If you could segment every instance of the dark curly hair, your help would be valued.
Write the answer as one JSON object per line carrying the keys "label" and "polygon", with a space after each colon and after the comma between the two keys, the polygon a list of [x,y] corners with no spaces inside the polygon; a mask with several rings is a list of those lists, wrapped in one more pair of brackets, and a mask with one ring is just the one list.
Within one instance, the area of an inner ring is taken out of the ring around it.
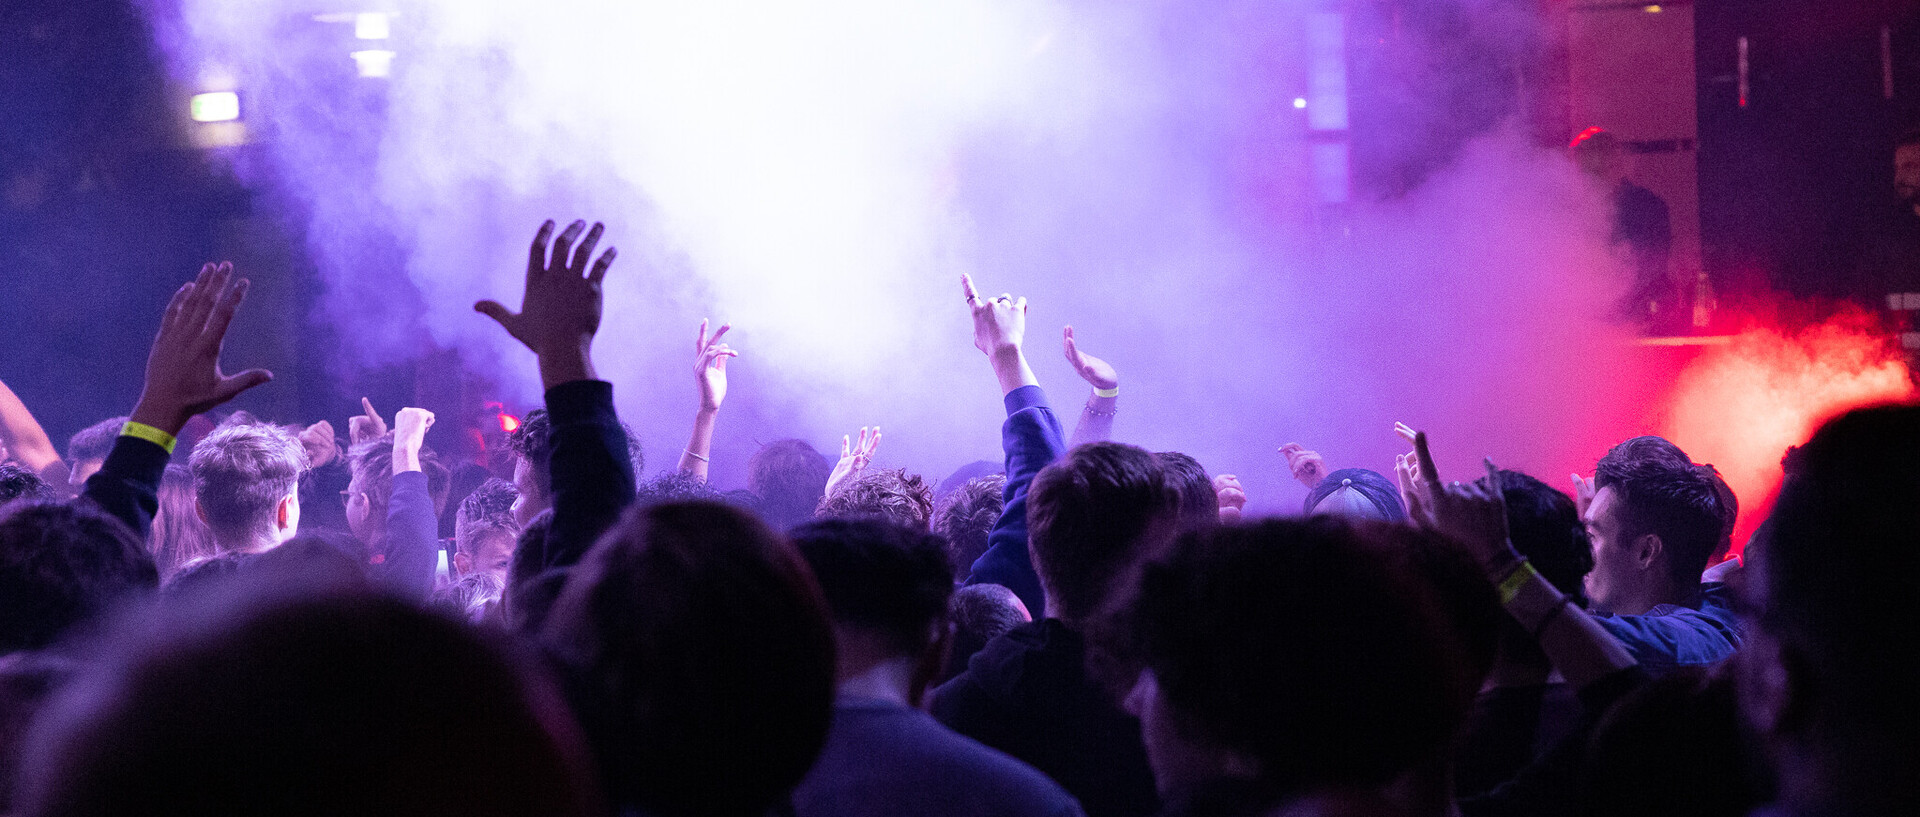
{"label": "dark curly hair", "polygon": [[932,488],[921,476],[908,474],[902,469],[886,469],[867,473],[839,485],[833,493],[823,497],[814,514],[817,519],[881,516],[901,525],[920,530],[928,530],[933,511]]}
{"label": "dark curly hair", "polygon": [[932,531],[944,537],[950,565],[955,577],[965,577],[970,571],[971,566],[988,549],[988,535],[1004,510],[1004,493],[1006,478],[1004,474],[992,474],[970,480],[941,499],[934,512],[931,522]]}
{"label": "dark curly hair", "polygon": [[[509,436],[507,442],[510,449],[527,460],[532,470],[536,484],[545,492],[551,492],[551,474],[549,470],[549,459],[552,449],[552,424],[546,409],[535,409],[526,415],[519,426]],[[621,426],[625,432],[629,454],[636,476],[644,472],[644,456],[639,439],[623,421]]]}

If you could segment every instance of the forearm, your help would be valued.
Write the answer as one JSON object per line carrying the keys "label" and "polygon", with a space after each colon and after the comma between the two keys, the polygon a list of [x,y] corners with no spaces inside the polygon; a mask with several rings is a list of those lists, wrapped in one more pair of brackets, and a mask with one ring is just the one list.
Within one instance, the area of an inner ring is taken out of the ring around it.
{"label": "forearm", "polygon": [[1104,397],[1091,392],[1082,410],[1069,444],[1070,448],[1093,442],[1098,442],[1110,439],[1117,408],[1118,396]]}
{"label": "forearm", "polygon": [[89,478],[81,495],[107,513],[119,519],[144,541],[150,534],[152,521],[158,509],[157,492],[171,453],[160,444],[151,440],[123,435],[117,439],[99,471]]}
{"label": "forearm", "polygon": [[47,434],[24,404],[4,382],[0,380],[0,439],[18,460],[29,469],[37,473],[58,461],[60,457]]}
{"label": "forearm", "polygon": [[1024,386],[1037,386],[1038,382],[1020,346],[1008,346],[996,350],[989,355],[997,379],[1004,395]]}
{"label": "forearm", "polygon": [[613,406],[611,383],[590,380],[566,382],[548,390],[545,399],[552,426],[552,450],[549,458],[554,516],[548,542],[547,567],[571,567],[595,540],[616,522],[620,513],[634,499],[636,483],[625,434]]}
{"label": "forearm", "polygon": [[1635,666],[1636,662],[1621,643],[1590,615],[1524,563],[1520,562],[1509,569],[1501,569],[1499,584],[1503,605],[1518,624],[1535,637],[1539,646],[1556,668],[1577,691],[1599,679]]}
{"label": "forearm", "polygon": [[394,474],[386,524],[387,549],[383,573],[389,586],[413,600],[424,600],[431,594],[438,553],[437,525],[425,474],[417,468]]}
{"label": "forearm", "polygon": [[396,442],[393,450],[392,459],[392,473],[396,476],[405,473],[423,471],[420,458],[420,451],[421,445],[419,441]]}
{"label": "forearm", "polygon": [[688,444],[681,454],[678,465],[678,470],[698,480],[706,481],[709,471],[712,438],[717,417],[717,410],[703,409],[697,412]]}

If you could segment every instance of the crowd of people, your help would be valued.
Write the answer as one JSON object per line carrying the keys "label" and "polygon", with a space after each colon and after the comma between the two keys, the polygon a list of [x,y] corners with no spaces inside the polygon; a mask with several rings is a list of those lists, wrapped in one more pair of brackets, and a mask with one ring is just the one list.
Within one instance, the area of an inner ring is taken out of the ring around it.
{"label": "crowd of people", "polygon": [[181,449],[189,426],[272,375],[222,372],[220,352],[248,281],[210,263],[167,304],[132,411],[80,432],[62,455],[13,392],[0,390],[0,813],[42,816],[131,814],[760,815],[1409,815],[1902,815],[1920,812],[1920,668],[1913,639],[1920,504],[1920,406],[1870,406],[1838,416],[1785,456],[1786,477],[1769,517],[1739,558],[1727,558],[1738,505],[1718,473],[1657,436],[1620,442],[1567,492],[1497,465],[1443,481],[1424,433],[1402,426],[1410,450],[1389,467],[1336,469],[1299,444],[1279,452],[1310,492],[1301,516],[1250,519],[1239,482],[1188,457],[1110,441],[1119,375],[1065,336],[1066,354],[1091,389],[1070,437],[1026,360],[1026,299],[985,296],[963,278],[964,306],[1004,398],[1004,463],[976,463],[939,482],[899,469],[869,469],[880,429],[845,439],[837,464],[802,440],[774,441],[753,454],[746,489],[722,492],[706,482],[711,441],[734,351],[703,323],[694,348],[701,407],[676,466],[642,483],[643,457],[591,355],[614,249],[597,253],[602,225],[544,223],[533,239],[521,306],[475,305],[536,356],[546,403],[512,434],[512,474],[442,460],[424,443],[434,414],[404,406],[388,419],[367,402],[339,441],[330,422],[285,426],[233,411]]}

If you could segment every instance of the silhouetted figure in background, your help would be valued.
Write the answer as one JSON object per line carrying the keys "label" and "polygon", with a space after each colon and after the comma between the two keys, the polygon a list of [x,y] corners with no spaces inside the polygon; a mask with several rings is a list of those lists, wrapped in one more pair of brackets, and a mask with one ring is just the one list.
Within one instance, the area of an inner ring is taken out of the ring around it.
{"label": "silhouetted figure in background", "polygon": [[1690,303],[1670,274],[1672,232],[1669,206],[1660,196],[1628,179],[1629,161],[1619,140],[1609,132],[1594,126],[1576,136],[1572,144],[1573,153],[1582,170],[1606,186],[1613,203],[1611,244],[1627,255],[1633,270],[1633,284],[1616,309],[1620,319],[1640,326],[1650,334],[1676,334],[1686,332],[1691,318]]}

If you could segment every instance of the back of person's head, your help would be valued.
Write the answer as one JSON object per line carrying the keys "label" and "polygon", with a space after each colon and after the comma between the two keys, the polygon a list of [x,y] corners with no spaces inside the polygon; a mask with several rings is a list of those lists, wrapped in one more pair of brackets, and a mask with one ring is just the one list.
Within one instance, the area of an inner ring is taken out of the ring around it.
{"label": "back of person's head", "polygon": [[1004,474],[992,474],[971,479],[939,499],[930,524],[931,530],[946,540],[950,567],[957,578],[963,578],[970,573],[971,566],[988,550],[988,536],[1004,510],[1004,494],[1006,479]]}
{"label": "back of person's head", "polygon": [[461,625],[395,599],[360,591],[306,591],[246,582],[173,607],[157,621],[129,625],[104,662],[64,689],[34,730],[19,796],[22,815],[221,814],[334,815],[499,815],[586,814],[596,806],[578,734],[555,693],[524,663]]}
{"label": "back of person's head", "polygon": [[1200,527],[1209,527],[1219,524],[1219,503],[1210,477],[1204,467],[1193,457],[1179,452],[1162,452],[1154,454],[1169,484],[1179,493],[1178,525],[1182,530]]}
{"label": "back of person's head", "polygon": [[[552,452],[552,422],[545,409],[535,409],[527,414],[518,427],[509,435],[508,444],[512,451],[527,462],[538,490],[544,494],[551,494],[550,456]],[[629,457],[636,475],[644,473],[644,456],[638,437],[623,424],[626,434]]]}
{"label": "back of person's head", "polygon": [[1464,714],[1472,690],[1463,687],[1463,647],[1431,583],[1409,567],[1400,547],[1419,531],[1341,517],[1317,516],[1274,520],[1186,533],[1168,555],[1145,568],[1132,612],[1140,661],[1150,670],[1166,709],[1143,724],[1156,769],[1168,766],[1154,748],[1169,728],[1185,740],[1254,761],[1266,785],[1282,791],[1376,787],[1440,753]]}
{"label": "back of person's head", "polygon": [[109,454],[114,443],[128,418],[121,416],[100,421],[70,436],[66,451],[66,460],[72,465],[77,466],[81,463],[92,460],[102,460]]}
{"label": "back of person's head", "polygon": [[1311,489],[1305,501],[1304,511],[1308,514],[1327,514],[1395,522],[1406,521],[1406,513],[1396,484],[1377,472],[1360,468],[1340,469],[1327,475]]}
{"label": "back of person's head", "polygon": [[433,598],[434,605],[447,613],[470,623],[505,624],[499,610],[499,601],[504,592],[505,582],[499,575],[491,572],[477,572],[462,577],[458,580],[435,591]]}
{"label": "back of person's head", "polygon": [[1012,590],[1000,585],[983,583],[965,586],[954,592],[948,607],[951,637],[947,667],[942,676],[950,679],[964,671],[969,660],[990,641],[1032,620],[1031,613]]}
{"label": "back of person's head", "polygon": [[275,425],[264,424],[228,423],[212,431],[195,446],[189,460],[198,506],[215,537],[226,547],[237,547],[243,543],[270,544],[277,525],[282,503],[292,497],[297,504],[298,482],[308,463],[303,446],[293,435]]}
{"label": "back of person's head", "polygon": [[166,468],[158,492],[158,506],[148,544],[163,581],[188,564],[215,554],[219,549],[208,526],[200,518],[195,508],[194,478],[187,466],[169,464]]}
{"label": "back of person's head", "polygon": [[1168,481],[1151,453],[1133,446],[1103,441],[1079,446],[1037,474],[1028,493],[1029,544],[1034,566],[1047,596],[1047,616],[1071,622],[1084,621],[1102,612],[1116,591],[1124,591],[1141,559],[1175,529],[1180,494]]}
{"label": "back of person's head", "polygon": [[1577,599],[1584,599],[1583,578],[1594,566],[1590,542],[1575,502],[1564,493],[1529,475],[1517,471],[1500,470],[1502,496],[1506,506],[1510,540],[1517,551],[1560,591]]}
{"label": "back of person's head", "polygon": [[703,478],[676,469],[663,472],[637,485],[636,504],[651,505],[676,502],[703,501],[722,502],[725,498]]}
{"label": "back of person's head", "polygon": [[[353,505],[349,503],[348,522],[364,537],[374,531],[383,531],[393,491],[393,458],[394,436],[390,433],[379,438],[366,441],[352,448],[348,460],[353,479],[348,491],[365,496],[365,514],[357,514]],[[436,495],[444,497],[451,484],[451,472],[439,462],[438,455],[430,448],[423,446],[419,453],[421,471],[426,475],[430,497]]]}
{"label": "back of person's head", "polygon": [[668,817],[761,815],[803,778],[824,742],[835,684],[835,649],[828,609],[806,563],[792,545],[748,513],[716,503],[682,503],[630,508],[577,565],[546,620],[542,638],[574,678],[572,691],[618,805]]}
{"label": "back of person's head", "polygon": [[461,503],[456,513],[455,534],[456,548],[461,552],[471,552],[481,535],[498,531],[517,537],[519,530],[513,519],[511,510],[516,494],[512,484],[499,478],[491,478],[473,490]]}
{"label": "back of person's head", "polygon": [[1710,557],[1721,541],[1724,519],[1713,477],[1689,462],[1681,464],[1655,457],[1621,461],[1596,470],[1595,490],[1612,489],[1618,502],[1621,541],[1630,542],[1650,533],[1660,538],[1668,578],[1677,588],[1697,585]]}
{"label": "back of person's head", "polygon": [[920,657],[944,631],[944,617],[954,587],[941,540],[923,529],[904,526],[883,518],[833,518],[804,523],[792,529],[788,535],[810,567],[823,592],[837,628],[871,635],[891,657]]}
{"label": "back of person's head", "polygon": [[932,488],[919,476],[897,468],[871,471],[836,486],[834,492],[823,497],[814,514],[815,519],[872,517],[883,517],[897,524],[927,531],[933,511]]}
{"label": "back of person's head", "polygon": [[1683,667],[1642,686],[1608,709],[1597,725],[1587,747],[1576,800],[1588,816],[1641,815],[1645,817],[1746,817],[1762,804],[1749,748],[1740,727],[1732,676],[1700,667]]}
{"label": "back of person's head", "polygon": [[0,506],[17,499],[42,500],[53,498],[51,486],[33,472],[12,463],[0,463]]}
{"label": "back of person's head", "polygon": [[0,507],[0,654],[49,646],[77,626],[94,623],[116,603],[156,589],[159,574],[139,538],[122,523],[84,502],[64,503],[24,500]]}
{"label": "back of person's head", "polygon": [[1648,461],[1664,463],[1676,467],[1692,465],[1691,457],[1670,440],[1654,435],[1644,435],[1627,439],[1613,446],[1596,464],[1596,474],[1602,473],[1629,463]]}
{"label": "back of person's head", "polygon": [[822,454],[805,441],[797,439],[782,439],[764,445],[750,457],[748,465],[748,488],[760,498],[760,514],[770,525],[782,529],[811,518],[823,497],[826,484],[832,470],[832,463]]}
{"label": "back of person's head", "polygon": [[1730,486],[1712,465],[1695,464],[1681,448],[1662,437],[1648,435],[1628,439],[1612,447],[1596,466],[1595,487],[1604,487],[1621,479],[1628,464],[1640,462],[1654,462],[1674,468],[1692,468],[1711,480],[1719,504],[1722,526],[1721,538],[1709,556],[1709,563],[1720,561],[1730,549],[1738,511],[1738,501]]}
{"label": "back of person's head", "polygon": [[1752,551],[1744,592],[1757,617],[1741,658],[1763,666],[1754,673],[1762,680],[1740,694],[1754,698],[1747,708],[1772,711],[1762,732],[1794,749],[1800,762],[1780,774],[1858,790],[1828,794],[1832,803],[1869,802],[1890,792],[1904,792],[1907,807],[1914,807],[1911,766],[1920,744],[1920,654],[1907,647],[1920,624],[1913,599],[1920,595],[1920,549],[1914,546],[1920,518],[1920,406],[1904,405],[1854,410],[1824,424],[1805,445],[1792,452],[1778,500]]}

